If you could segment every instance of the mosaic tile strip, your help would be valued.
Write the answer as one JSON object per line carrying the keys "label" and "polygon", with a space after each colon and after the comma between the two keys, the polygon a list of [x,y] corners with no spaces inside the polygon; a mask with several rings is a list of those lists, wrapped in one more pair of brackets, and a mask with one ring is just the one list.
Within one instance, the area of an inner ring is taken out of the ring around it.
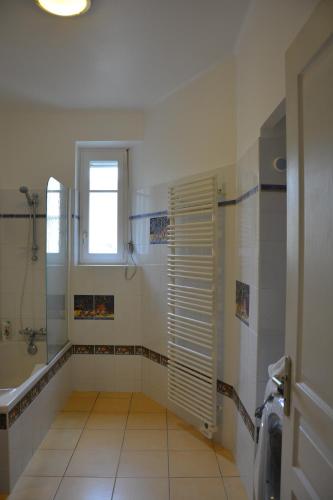
{"label": "mosaic tile strip", "polygon": [[231,386],[231,385],[219,380],[217,380],[217,392],[226,396],[230,398],[232,398],[233,394],[233,386]]}
{"label": "mosaic tile strip", "polygon": [[[130,345],[122,346],[124,345],[89,345],[85,346],[81,345],[73,345],[73,354],[98,354],[121,355],[141,355],[146,358],[165,367],[168,367],[168,357],[154,351],[144,346]],[[217,393],[221,394],[233,400],[235,405],[243,420],[253,439],[255,439],[255,426],[251,418],[233,386],[218,379],[216,387]]]}
{"label": "mosaic tile strip", "polygon": [[125,345],[116,345],[115,348],[115,354],[118,355],[134,355],[135,351],[135,346]]}
{"label": "mosaic tile strip", "polygon": [[161,364],[161,355],[159,353],[150,350],[149,355],[149,359],[156,363]]}
{"label": "mosaic tile strip", "polygon": [[49,369],[21,399],[17,403],[8,413],[8,419],[6,414],[0,414],[0,429],[5,429],[12,426],[15,422],[31,404],[34,400],[41,392],[44,388],[60,369],[67,361],[70,357],[72,352],[72,345],[63,354]]}
{"label": "mosaic tile strip", "polygon": [[134,346],[134,354],[137,355],[143,355],[143,346]]}
{"label": "mosaic tile strip", "polygon": [[231,385],[217,379],[217,392],[233,400],[236,407],[239,413],[253,440],[255,440],[255,426],[252,420],[245,407],[241,401],[234,387]]}
{"label": "mosaic tile strip", "polygon": [[112,345],[96,345],[95,348],[95,354],[103,354],[101,355],[110,354],[114,354],[114,346]]}
{"label": "mosaic tile strip", "polygon": [[162,355],[160,357],[160,364],[166,367],[167,365],[168,367],[168,358],[166,356]]}
{"label": "mosaic tile strip", "polygon": [[4,430],[7,429],[7,415],[5,414],[0,414],[0,430]]}
{"label": "mosaic tile strip", "polygon": [[94,354],[95,352],[95,346],[93,345],[73,345],[73,354]]}

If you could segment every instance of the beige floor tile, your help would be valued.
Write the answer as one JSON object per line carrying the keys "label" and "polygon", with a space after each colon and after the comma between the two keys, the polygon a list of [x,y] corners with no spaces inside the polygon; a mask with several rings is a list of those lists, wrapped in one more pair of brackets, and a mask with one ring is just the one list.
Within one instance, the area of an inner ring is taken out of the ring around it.
{"label": "beige floor tile", "polygon": [[111,500],[114,483],[114,478],[97,478],[75,477],[65,477],[62,481],[55,500]]}
{"label": "beige floor tile", "polygon": [[173,430],[169,429],[168,433],[169,449],[172,450],[206,450],[213,449],[213,445],[211,441],[207,439],[198,431],[194,429],[178,430]]}
{"label": "beige floor tile", "polygon": [[70,396],[70,397],[67,401],[62,411],[65,412],[67,411],[72,412],[90,412],[93,406],[96,399],[96,397],[88,397]]}
{"label": "beige floor tile", "polygon": [[126,399],[98,398],[93,408],[93,413],[119,413],[124,414],[128,413],[130,402],[130,400]]}
{"label": "beige floor tile", "polygon": [[86,423],[89,413],[81,412],[60,412],[56,417],[51,426],[51,428],[56,429],[82,429]]}
{"label": "beige floor tile", "polygon": [[191,451],[170,451],[169,454],[170,477],[220,477],[220,474],[216,457],[214,452],[210,451],[202,451],[195,450]]}
{"label": "beige floor tile", "polygon": [[222,479],[220,478],[175,478],[170,480],[170,500],[227,500]]}
{"label": "beige floor tile", "polygon": [[48,449],[69,450],[73,450],[78,442],[80,435],[82,431],[79,429],[50,429],[43,440],[40,446],[40,449]]}
{"label": "beige floor tile", "polygon": [[119,459],[119,452],[111,451],[107,448],[99,449],[76,449],[71,460],[66,472],[65,476],[100,477],[115,477]]}
{"label": "beige floor tile", "polygon": [[125,433],[123,448],[125,450],[167,450],[167,434],[166,430],[135,430],[127,429]]}
{"label": "beige floor tile", "polygon": [[119,429],[124,430],[126,424],[127,418],[127,414],[124,414],[92,413],[88,419],[86,426],[86,429],[105,429],[103,430],[112,429]]}
{"label": "beige floor tile", "polygon": [[9,495],[8,500],[53,500],[53,499],[61,480],[61,477],[26,477],[22,476],[19,480],[10,496]]}
{"label": "beige floor tile", "polygon": [[165,413],[130,413],[128,417],[127,424],[127,429],[166,429],[166,417]]}
{"label": "beige floor tile", "polygon": [[117,429],[102,430],[92,429],[85,429],[82,434],[76,449],[81,450],[92,450],[107,449],[111,451],[120,451],[124,435],[124,431]]}
{"label": "beige floor tile", "polygon": [[217,458],[220,468],[222,476],[225,477],[239,476],[239,471],[236,465],[231,452],[227,450],[220,446],[215,446],[215,450]]}
{"label": "beige floor tile", "polygon": [[244,486],[240,478],[236,477],[227,477],[223,479],[227,495],[228,500],[248,500],[248,497]]}
{"label": "beige floor tile", "polygon": [[166,451],[122,451],[118,473],[118,477],[168,477],[168,459]]}
{"label": "beige floor tile", "polygon": [[167,411],[167,425],[169,429],[173,429],[177,430],[177,429],[181,430],[191,428],[193,427],[188,423],[183,420],[179,417],[171,412]]}
{"label": "beige floor tile", "polygon": [[130,412],[135,413],[162,413],[166,412],[166,409],[161,405],[155,401],[145,396],[135,397],[133,396],[131,403]]}
{"label": "beige floor tile", "polygon": [[132,395],[132,393],[130,392],[100,392],[98,398],[105,399],[109,398],[114,399],[131,399]]}
{"label": "beige floor tile", "polygon": [[169,492],[168,479],[162,478],[117,478],[116,481],[115,490],[113,496],[113,500],[169,500]]}
{"label": "beige floor tile", "polygon": [[64,473],[71,457],[73,451],[65,450],[37,450],[31,459],[24,472],[24,476],[62,476]]}
{"label": "beige floor tile", "polygon": [[85,398],[96,399],[99,394],[97,391],[74,391],[71,393],[71,397],[78,398]]}
{"label": "beige floor tile", "polygon": [[132,398],[134,399],[138,399],[147,398],[147,396],[142,392],[133,392],[132,394]]}

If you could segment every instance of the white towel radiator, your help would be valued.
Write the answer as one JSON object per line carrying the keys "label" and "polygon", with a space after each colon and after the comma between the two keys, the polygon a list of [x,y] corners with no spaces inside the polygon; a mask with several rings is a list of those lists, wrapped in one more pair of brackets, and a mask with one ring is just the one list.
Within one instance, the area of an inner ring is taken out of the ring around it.
{"label": "white towel radiator", "polygon": [[216,230],[217,184],[215,176],[211,176],[190,182],[175,185],[169,188],[169,211],[170,223],[168,229],[168,309],[168,394],[169,400],[199,420],[202,432],[211,438],[216,426],[216,294]]}

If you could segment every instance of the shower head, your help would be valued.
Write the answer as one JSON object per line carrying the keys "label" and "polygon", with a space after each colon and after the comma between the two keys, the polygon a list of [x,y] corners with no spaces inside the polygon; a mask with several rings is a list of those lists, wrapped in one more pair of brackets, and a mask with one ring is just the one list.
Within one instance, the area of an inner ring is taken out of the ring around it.
{"label": "shower head", "polygon": [[26,186],[21,186],[19,189],[19,190],[23,195],[24,193],[26,197],[29,205],[32,205],[33,203],[33,198],[30,196],[28,187]]}

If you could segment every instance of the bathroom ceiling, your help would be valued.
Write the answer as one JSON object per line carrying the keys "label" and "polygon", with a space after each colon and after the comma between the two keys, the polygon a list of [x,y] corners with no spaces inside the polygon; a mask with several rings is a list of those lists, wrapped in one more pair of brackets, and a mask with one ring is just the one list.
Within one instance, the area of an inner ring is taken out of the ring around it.
{"label": "bathroom ceiling", "polygon": [[32,0],[0,0],[0,106],[40,106],[70,108],[131,108],[144,109],[154,104],[217,63],[231,56],[250,0],[92,0],[92,9],[81,17],[66,19],[49,15],[39,9]]}

